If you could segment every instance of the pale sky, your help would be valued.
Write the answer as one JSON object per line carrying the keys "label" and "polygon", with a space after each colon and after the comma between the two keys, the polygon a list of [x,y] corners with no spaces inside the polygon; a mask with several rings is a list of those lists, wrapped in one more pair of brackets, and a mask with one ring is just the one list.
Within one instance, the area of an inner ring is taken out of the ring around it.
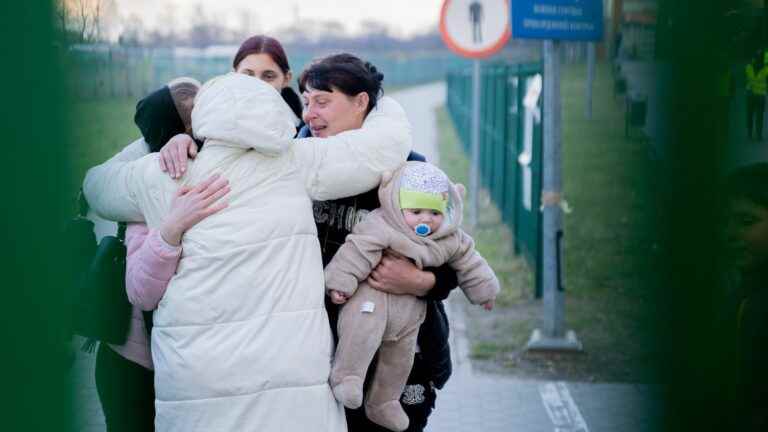
{"label": "pale sky", "polygon": [[437,28],[442,0],[245,0],[115,0],[119,14],[123,20],[132,15],[138,15],[149,30],[166,24],[170,15],[180,28],[191,18],[196,6],[201,5],[205,14],[214,17],[217,21],[224,22],[237,29],[243,28],[245,22],[250,22],[254,33],[263,32],[268,33],[292,23],[297,19],[328,20],[336,20],[344,23],[348,32],[355,33],[360,32],[360,23],[369,20],[376,20],[384,23],[398,36],[409,36]]}

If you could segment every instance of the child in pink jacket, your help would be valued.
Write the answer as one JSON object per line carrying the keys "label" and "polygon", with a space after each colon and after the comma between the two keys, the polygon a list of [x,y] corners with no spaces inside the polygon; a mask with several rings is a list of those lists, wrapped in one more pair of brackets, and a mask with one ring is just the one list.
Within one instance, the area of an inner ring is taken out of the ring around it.
{"label": "child in pink jacket", "polygon": [[[125,343],[120,345],[101,343],[97,356],[95,376],[97,389],[108,431],[127,430],[154,431],[154,377],[149,335],[145,312],[156,309],[165,292],[168,282],[175,273],[181,254],[181,235],[205,217],[223,208],[224,204],[214,202],[228,191],[227,182],[214,176],[194,188],[182,188],[174,199],[166,221],[159,230],[149,230],[145,224],[129,224],[126,230],[125,242],[127,251],[126,274],[127,297],[133,306],[131,319]],[[188,80],[177,80],[144,98],[138,105],[135,120],[144,138],[137,141],[116,157],[122,159],[139,157],[149,151],[156,151],[175,133],[183,133],[190,122],[191,101],[200,83]]]}
{"label": "child in pink jacket", "polygon": [[175,272],[181,253],[181,246],[170,244],[162,238],[161,230],[149,230],[145,224],[132,223],[127,226],[125,241],[127,250],[126,271],[126,289],[129,300],[133,306],[132,311],[132,319],[125,345],[110,345],[111,348],[124,357],[150,370],[153,370],[148,333],[142,311],[151,311],[155,309],[163,296],[168,282]]}
{"label": "child in pink jacket", "polygon": [[126,289],[128,298],[133,306],[132,319],[125,345],[111,345],[109,346],[124,357],[141,365],[148,369],[153,369],[146,326],[143,311],[152,311],[156,309],[165,292],[169,281],[176,271],[181,255],[181,237],[184,232],[206,216],[223,208],[224,204],[206,207],[204,202],[206,196],[218,191],[222,195],[228,191],[227,182],[215,176],[194,188],[182,188],[175,199],[167,222],[159,229],[150,229],[143,223],[132,223],[127,225],[125,241],[127,251],[126,270]]}
{"label": "child in pink jacket", "polygon": [[169,281],[174,275],[182,253],[181,238],[184,232],[204,217],[222,208],[225,204],[205,205],[208,196],[215,195],[217,190],[222,195],[228,191],[227,182],[214,177],[192,189],[182,189],[174,201],[167,221],[161,229],[148,229],[145,224],[135,223],[129,224],[126,230],[125,242],[127,250],[126,273],[126,289],[128,298],[133,306],[131,321],[125,343],[121,345],[102,344],[99,350],[96,369],[97,390],[108,425],[141,424],[144,430],[153,430],[154,416],[154,377],[148,328],[144,313],[156,309],[164,294]]}

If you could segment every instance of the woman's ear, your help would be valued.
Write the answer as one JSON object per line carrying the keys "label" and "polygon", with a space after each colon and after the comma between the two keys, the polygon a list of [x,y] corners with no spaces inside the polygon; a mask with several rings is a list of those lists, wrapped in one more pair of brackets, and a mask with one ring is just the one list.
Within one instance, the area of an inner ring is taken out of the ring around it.
{"label": "woman's ear", "polygon": [[290,86],[290,83],[293,77],[292,73],[289,69],[289,71],[285,73],[285,79],[283,85],[283,87],[286,87]]}
{"label": "woman's ear", "polygon": [[355,96],[355,105],[358,110],[365,113],[367,110],[369,102],[369,97],[368,93],[364,92],[362,92]]}

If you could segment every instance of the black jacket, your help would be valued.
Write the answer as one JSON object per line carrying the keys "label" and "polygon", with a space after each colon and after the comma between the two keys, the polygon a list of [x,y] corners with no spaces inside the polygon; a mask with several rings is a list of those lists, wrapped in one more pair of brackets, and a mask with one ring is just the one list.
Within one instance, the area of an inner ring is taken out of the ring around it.
{"label": "black jacket", "polygon": [[742,276],[742,290],[744,297],[738,315],[740,367],[744,415],[746,419],[747,431],[756,430],[765,431],[768,426],[768,415],[765,409],[768,399],[768,371],[765,366],[768,361],[768,270],[761,269]]}
{"label": "black jacket", "polygon": [[[440,267],[423,269],[434,273],[436,281],[434,288],[424,297],[427,304],[426,318],[419,331],[418,341],[423,361],[415,363],[414,367],[421,367],[426,370],[415,371],[420,376],[426,376],[438,388],[442,388],[452,373],[449,343],[449,327],[444,307],[442,302],[458,284],[456,273],[450,266],[444,265]],[[343,243],[354,225],[371,211],[379,207],[378,187],[367,192],[355,196],[329,201],[315,202],[313,206],[322,253],[323,265],[327,265]],[[326,298],[326,306],[335,338],[339,307]],[[407,160],[426,161],[423,156],[412,151]],[[306,127],[299,133],[299,137],[310,136]]]}

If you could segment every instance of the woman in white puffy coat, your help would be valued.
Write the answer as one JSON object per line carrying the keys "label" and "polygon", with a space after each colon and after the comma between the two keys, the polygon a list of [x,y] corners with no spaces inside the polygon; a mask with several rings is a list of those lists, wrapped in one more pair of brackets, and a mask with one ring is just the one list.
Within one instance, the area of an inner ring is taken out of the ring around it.
{"label": "woman in white puffy coat", "polygon": [[199,93],[193,113],[193,130],[206,144],[183,178],[175,181],[160,170],[156,153],[131,162],[114,160],[89,170],[83,189],[92,209],[111,220],[146,221],[150,228],[160,225],[179,186],[193,185],[217,173],[230,180],[229,207],[194,226],[183,236],[183,254],[178,269],[154,315],[152,352],[156,373],[156,431],[344,431],[344,408],[336,402],[327,384],[333,345],[324,304],[322,262],[310,200],[332,199],[364,192],[378,185],[380,173],[402,164],[411,147],[410,127],[402,109],[392,99],[382,98],[361,127],[329,138],[292,139],[294,128],[287,107],[275,89],[253,77],[231,74],[210,80]]}

